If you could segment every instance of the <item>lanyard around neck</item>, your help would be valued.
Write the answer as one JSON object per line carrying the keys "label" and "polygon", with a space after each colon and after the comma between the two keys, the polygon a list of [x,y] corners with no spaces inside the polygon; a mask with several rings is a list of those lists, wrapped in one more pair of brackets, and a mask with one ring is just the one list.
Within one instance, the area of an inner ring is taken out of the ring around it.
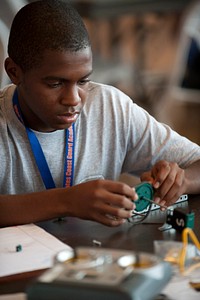
{"label": "lanyard around neck", "polygon": [[[13,96],[13,107],[16,114],[18,118],[25,127],[30,144],[33,154],[44,184],[47,189],[51,189],[56,187],[51,173],[47,162],[41,146],[35,134],[31,129],[26,126],[24,122],[22,113],[19,105],[17,89],[16,89]],[[65,150],[64,172],[63,181],[63,187],[68,187],[73,185],[74,167],[74,159],[75,137],[75,127],[73,122],[71,127],[65,130],[65,137],[66,141]]]}

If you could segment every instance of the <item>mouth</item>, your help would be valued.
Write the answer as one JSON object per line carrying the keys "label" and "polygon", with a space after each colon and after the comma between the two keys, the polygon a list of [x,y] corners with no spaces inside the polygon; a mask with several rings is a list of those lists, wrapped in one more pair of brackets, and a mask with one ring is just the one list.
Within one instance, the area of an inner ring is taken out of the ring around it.
{"label": "mouth", "polygon": [[66,124],[70,124],[74,123],[77,119],[79,115],[79,113],[77,112],[73,113],[66,113],[62,115],[58,115],[58,119],[61,123]]}

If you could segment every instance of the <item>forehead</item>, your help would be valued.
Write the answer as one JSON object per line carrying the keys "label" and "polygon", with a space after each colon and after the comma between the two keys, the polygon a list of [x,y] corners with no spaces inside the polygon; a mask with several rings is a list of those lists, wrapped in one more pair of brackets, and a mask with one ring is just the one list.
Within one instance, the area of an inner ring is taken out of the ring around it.
{"label": "forehead", "polygon": [[82,71],[90,73],[92,69],[92,54],[91,49],[90,47],[77,51],[69,51],[71,50],[63,51],[45,50],[39,67],[35,70],[46,73],[52,73],[50,72],[56,73],[56,72],[60,73],[65,72],[78,72],[82,70]]}

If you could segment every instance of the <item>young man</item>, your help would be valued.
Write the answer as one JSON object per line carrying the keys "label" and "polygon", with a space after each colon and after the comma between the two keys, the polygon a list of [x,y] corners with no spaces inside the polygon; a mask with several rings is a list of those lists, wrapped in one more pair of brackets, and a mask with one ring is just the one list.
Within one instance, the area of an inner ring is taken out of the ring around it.
{"label": "young man", "polygon": [[27,223],[65,216],[72,216],[96,221],[109,226],[118,226],[131,216],[137,196],[134,189],[117,180],[123,171],[140,176],[142,181],[149,180],[155,188],[155,199],[158,203],[169,205],[173,203],[184,193],[200,193],[200,147],[174,132],[169,127],[158,122],[145,111],[139,107],[127,96],[115,88],[89,81],[92,70],[92,54],[88,34],[81,18],[73,8],[65,2],[44,0],[31,3],[20,10],[13,21],[8,46],[8,57],[5,62],[5,68],[13,84],[6,87],[0,93],[0,143],[1,147],[0,164],[0,227]]}

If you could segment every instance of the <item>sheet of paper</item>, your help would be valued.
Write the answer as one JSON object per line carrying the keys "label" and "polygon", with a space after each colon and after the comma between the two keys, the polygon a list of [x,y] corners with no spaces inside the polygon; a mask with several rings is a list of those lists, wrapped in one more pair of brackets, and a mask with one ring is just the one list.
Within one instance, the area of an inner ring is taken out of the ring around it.
{"label": "sheet of paper", "polygon": [[195,290],[190,286],[189,282],[195,280],[196,282],[200,282],[200,269],[197,269],[197,271],[192,273],[187,276],[175,275],[164,289],[162,292],[162,294],[166,295],[168,300],[199,300],[200,298],[200,292]]}
{"label": "sheet of paper", "polygon": [[[41,228],[33,224],[9,227],[0,229],[0,277],[24,272],[48,268],[53,265],[53,259],[56,253],[62,250],[67,249],[71,250],[72,248],[67,245],[63,243],[53,236]],[[16,250],[16,245],[21,245],[22,250],[18,252]]]}

